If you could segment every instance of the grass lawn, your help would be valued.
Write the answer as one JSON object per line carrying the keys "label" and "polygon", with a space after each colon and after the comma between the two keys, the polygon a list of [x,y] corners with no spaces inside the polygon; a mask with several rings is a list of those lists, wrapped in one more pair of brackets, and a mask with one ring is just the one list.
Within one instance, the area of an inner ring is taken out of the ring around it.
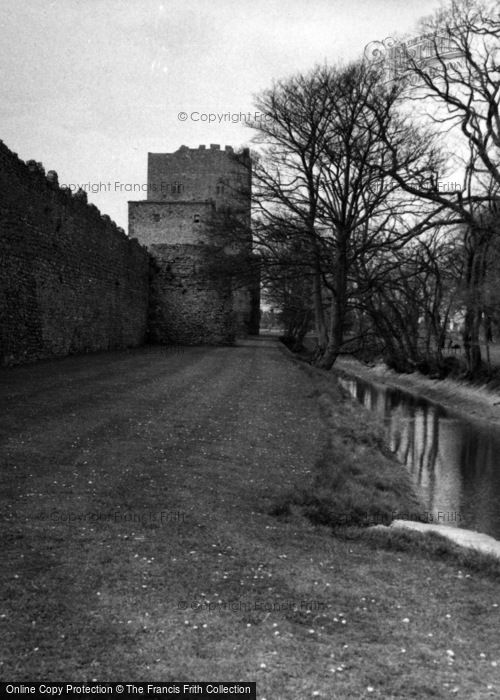
{"label": "grass lawn", "polygon": [[499,698],[500,690],[500,565],[484,556],[467,555],[440,538],[368,529],[362,525],[417,505],[405,472],[386,451],[374,419],[360,406],[343,397],[332,378],[291,361],[275,343],[258,347],[186,350],[185,356],[161,357],[139,351],[45,363],[7,372],[2,379],[12,406],[3,413],[4,450],[1,529],[4,554],[1,616],[3,680],[146,681],[256,680],[259,700],[301,700],[305,698]]}

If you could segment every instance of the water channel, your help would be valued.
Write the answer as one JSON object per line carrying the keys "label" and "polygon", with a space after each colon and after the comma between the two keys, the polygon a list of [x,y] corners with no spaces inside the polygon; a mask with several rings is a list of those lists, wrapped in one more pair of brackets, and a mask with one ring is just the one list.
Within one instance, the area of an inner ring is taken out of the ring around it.
{"label": "water channel", "polygon": [[427,522],[471,529],[488,534],[500,540],[500,431],[458,418],[441,406],[416,395],[393,388],[376,385],[352,375],[338,378],[342,385],[361,403],[380,417],[386,424],[388,442],[393,451],[410,472],[417,493],[424,507],[422,519]]}

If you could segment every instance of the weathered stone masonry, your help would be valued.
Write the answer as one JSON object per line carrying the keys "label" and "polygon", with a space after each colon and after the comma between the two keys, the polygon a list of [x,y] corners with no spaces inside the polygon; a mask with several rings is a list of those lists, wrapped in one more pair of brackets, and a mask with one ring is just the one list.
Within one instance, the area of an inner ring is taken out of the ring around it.
{"label": "weathered stone masonry", "polygon": [[[251,162],[248,149],[237,155],[229,145],[223,150],[213,143],[208,149],[204,145],[195,150],[182,145],[174,154],[148,154],[148,200],[129,203],[129,232],[149,249],[156,261],[158,272],[152,287],[151,308],[152,339],[158,342],[203,343],[231,343],[238,334],[258,333],[259,317],[259,278],[252,263],[252,239],[250,227]],[[232,261],[237,270],[227,274]]]}
{"label": "weathered stone masonry", "polygon": [[13,365],[45,358],[92,351],[114,349],[141,345],[145,339],[148,310],[150,258],[146,250],[136,241],[131,240],[106,216],[102,216],[95,206],[87,204],[84,192],[76,196],[58,187],[56,174],[51,172],[46,177],[40,164],[30,160],[26,165],[0,141],[0,365]]}
{"label": "weathered stone masonry", "polygon": [[150,154],[148,201],[129,203],[129,237],[94,206],[87,203],[86,194],[59,188],[55,172],[45,173],[42,166],[34,161],[23,162],[0,141],[0,365],[13,365],[69,354],[138,346],[147,341],[182,344],[231,343],[236,336],[259,331],[259,278],[252,263],[252,240],[250,230],[250,174],[248,150],[236,156],[229,146],[223,152],[218,147],[191,149],[182,146],[175,154]]}

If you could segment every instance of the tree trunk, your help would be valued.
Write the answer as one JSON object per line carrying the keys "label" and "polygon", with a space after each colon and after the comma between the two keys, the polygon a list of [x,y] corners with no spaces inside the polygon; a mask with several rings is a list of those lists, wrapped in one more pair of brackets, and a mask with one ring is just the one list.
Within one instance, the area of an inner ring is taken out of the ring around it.
{"label": "tree trunk", "polygon": [[334,364],[339,354],[342,342],[342,333],[341,328],[342,320],[341,315],[342,313],[338,301],[338,297],[334,296],[331,303],[329,340],[326,347],[318,360],[317,365],[320,368],[329,370]]}
{"label": "tree trunk", "polygon": [[327,344],[327,337],[323,303],[321,281],[321,272],[319,254],[317,250],[315,253],[315,264],[313,278],[313,302],[314,320],[317,342],[317,347],[315,357],[320,357],[325,351]]}
{"label": "tree trunk", "polygon": [[344,340],[345,327],[347,312],[347,246],[348,236],[344,233],[340,238],[336,263],[336,269],[335,292],[332,298],[331,308],[329,340],[325,350],[317,363],[318,367],[329,370],[334,364],[342,348]]}
{"label": "tree trunk", "polygon": [[465,316],[463,334],[463,342],[468,374],[472,377],[476,375],[480,369],[482,364],[480,345],[480,328],[482,312],[481,295],[483,279],[481,273],[483,267],[481,263],[480,247],[480,243],[477,239],[477,235],[473,234],[474,238],[471,242],[472,247],[469,252],[466,269],[466,279],[467,295]]}

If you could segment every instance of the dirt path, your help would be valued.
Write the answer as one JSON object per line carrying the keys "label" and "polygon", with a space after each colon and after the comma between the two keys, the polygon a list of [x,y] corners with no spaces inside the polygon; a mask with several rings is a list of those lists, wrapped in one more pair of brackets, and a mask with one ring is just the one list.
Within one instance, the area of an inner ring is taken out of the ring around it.
{"label": "dirt path", "polygon": [[[284,355],[277,342],[260,339],[232,348],[191,348],[178,355],[141,350],[72,358],[1,372],[3,454],[0,532],[3,544],[0,674],[5,680],[256,681],[260,700],[426,697],[434,687],[433,697],[448,697],[440,681],[466,680],[469,689],[483,683],[485,693],[466,697],[490,697],[485,683],[494,683],[488,655],[486,672],[470,654],[470,641],[482,613],[490,623],[482,626],[481,645],[493,650],[498,627],[491,621],[492,605],[498,606],[495,583],[458,577],[452,566],[418,558],[410,564],[403,554],[336,538],[297,515],[282,520],[267,514],[272,501],[295,482],[309,479],[322,441],[318,404],[310,375]],[[463,601],[452,631],[444,613],[437,620],[436,611],[455,589]],[[439,666],[421,671],[423,653],[439,658]],[[460,665],[450,668],[445,650],[453,643]],[[418,619],[418,628],[401,622],[405,618]],[[400,652],[417,644],[414,655]],[[478,595],[485,604],[478,612]]]}

